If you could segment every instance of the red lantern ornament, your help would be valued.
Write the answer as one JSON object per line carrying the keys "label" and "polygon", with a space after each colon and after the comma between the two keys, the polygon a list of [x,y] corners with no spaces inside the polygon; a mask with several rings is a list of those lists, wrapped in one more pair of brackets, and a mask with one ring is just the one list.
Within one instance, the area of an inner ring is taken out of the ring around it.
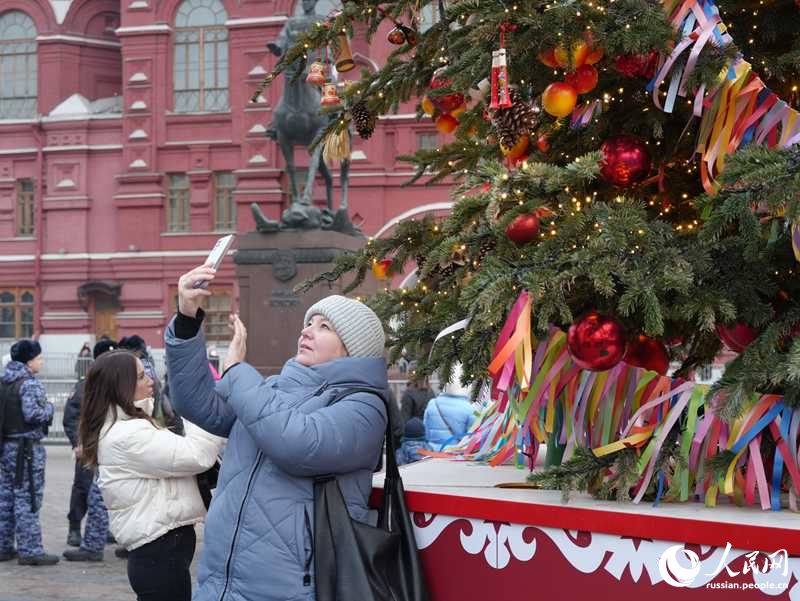
{"label": "red lantern ornament", "polygon": [[604,158],[601,162],[601,173],[605,180],[615,186],[622,187],[631,187],[644,180],[651,168],[651,159],[650,154],[644,141],[634,135],[623,134],[606,139],[601,146]]}
{"label": "red lantern ornament", "polygon": [[379,260],[373,260],[372,267],[372,271],[376,278],[383,280],[387,279],[388,275],[388,270],[392,263],[392,259]]}
{"label": "red lantern ornament", "polygon": [[669,366],[669,356],[663,343],[653,338],[640,334],[629,341],[623,361],[629,365],[639,367],[665,375]]}
{"label": "red lantern ornament", "polygon": [[[443,95],[433,95],[429,97],[432,104],[442,113],[447,113],[462,105],[465,101],[464,95],[458,93],[454,93]],[[444,68],[439,68],[434,73],[430,83],[431,90],[435,90],[441,88],[450,86],[452,81],[443,77],[443,72]]]}
{"label": "red lantern ornament", "polygon": [[596,87],[598,80],[598,73],[595,67],[585,63],[574,72],[568,73],[565,77],[566,82],[574,87],[578,94],[584,94],[590,91]]}
{"label": "red lantern ornament", "polygon": [[568,351],[575,364],[580,368],[595,371],[604,371],[610,369],[619,363],[626,351],[626,338],[622,324],[613,317],[601,315],[593,311],[582,316],[569,327],[567,338]]}
{"label": "red lantern ornament", "polygon": [[502,48],[493,52],[491,75],[491,98],[490,109],[508,108],[512,106],[509,92],[508,71],[506,52],[504,48]]}
{"label": "red lantern ornament", "polygon": [[522,214],[516,217],[506,228],[506,236],[517,246],[522,246],[529,243],[535,239],[539,235],[540,222],[539,217],[535,214],[531,213],[529,214]]}
{"label": "red lantern ornament", "polygon": [[740,353],[756,339],[759,335],[758,330],[744,323],[737,323],[729,326],[724,324],[717,324],[715,329],[721,341],[733,352]]}

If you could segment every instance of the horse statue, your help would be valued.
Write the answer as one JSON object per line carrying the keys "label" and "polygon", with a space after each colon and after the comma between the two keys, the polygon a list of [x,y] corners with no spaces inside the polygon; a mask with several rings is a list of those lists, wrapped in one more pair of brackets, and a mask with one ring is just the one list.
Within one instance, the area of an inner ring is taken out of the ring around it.
{"label": "horse statue", "polygon": [[[329,229],[352,235],[363,235],[351,221],[348,212],[348,197],[349,159],[341,161],[340,187],[341,191],[339,210],[333,211],[333,177],[328,167],[322,159],[322,144],[318,144],[311,156],[303,194],[299,197],[294,157],[294,146],[309,147],[329,121],[330,117],[320,112],[321,93],[317,87],[306,83],[304,75],[304,61],[298,61],[287,67],[284,73],[284,89],[280,100],[273,113],[273,121],[266,135],[277,141],[285,160],[290,183],[291,205],[284,211],[280,222],[266,218],[257,203],[252,203],[251,207],[258,231],[272,232],[284,229]],[[302,0],[303,15],[289,17],[276,42],[267,44],[268,49],[279,57],[298,40],[299,36],[315,23],[325,18],[315,13],[316,0]],[[317,171],[321,172],[326,186],[327,208],[322,211],[312,203],[313,186]]]}

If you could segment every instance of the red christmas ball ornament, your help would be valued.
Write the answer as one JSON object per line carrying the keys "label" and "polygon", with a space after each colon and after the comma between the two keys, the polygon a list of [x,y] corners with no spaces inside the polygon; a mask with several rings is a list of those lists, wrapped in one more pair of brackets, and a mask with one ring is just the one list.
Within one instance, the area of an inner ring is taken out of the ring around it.
{"label": "red christmas ball ornament", "polygon": [[567,338],[568,350],[575,364],[581,368],[596,371],[605,371],[615,366],[625,354],[626,348],[626,338],[622,324],[613,317],[601,315],[593,311],[582,316],[569,327]]}
{"label": "red christmas ball ornament", "polygon": [[630,78],[637,77],[644,77],[648,79],[653,77],[658,60],[658,54],[654,50],[647,54],[627,54],[615,56],[615,65],[617,70],[623,75]]}
{"label": "red christmas ball ornament", "polygon": [[387,41],[394,45],[403,45],[406,41],[406,36],[403,30],[399,26],[395,26],[387,35]]}
{"label": "red christmas ball ornament", "polygon": [[506,228],[506,235],[515,245],[520,246],[527,244],[534,240],[539,234],[540,223],[539,218],[536,214],[531,213],[529,214],[522,214],[516,217]]}
{"label": "red christmas ball ornament", "polygon": [[601,163],[601,173],[606,180],[614,186],[623,187],[631,187],[643,180],[651,169],[651,159],[650,154],[644,141],[636,136],[625,134],[607,138],[600,147],[604,157]]}
{"label": "red christmas ball ornament", "polygon": [[669,366],[669,357],[665,345],[661,342],[653,338],[641,334],[628,341],[627,349],[623,359],[624,362],[632,366],[639,367],[665,375]]}
{"label": "red christmas ball ornament", "polygon": [[717,324],[715,329],[721,341],[731,350],[737,353],[741,353],[748,346],[758,337],[759,333],[755,328],[743,323],[738,323],[731,325]]}
{"label": "red christmas ball ornament", "polygon": [[[465,101],[464,95],[458,93],[443,95],[432,95],[430,99],[434,106],[442,112],[447,113],[461,106]],[[435,90],[441,88],[450,86],[453,82],[449,79],[443,77],[444,68],[440,68],[435,71],[431,80],[430,85],[431,90]]]}
{"label": "red christmas ball ornament", "polygon": [[575,71],[567,74],[565,78],[566,83],[572,85],[578,94],[584,94],[590,91],[596,87],[598,80],[598,73],[595,67],[588,64],[584,64]]}
{"label": "red christmas ball ornament", "polygon": [[546,135],[543,134],[538,136],[536,143],[538,149],[542,152],[546,152],[550,149],[550,144],[548,140]]}

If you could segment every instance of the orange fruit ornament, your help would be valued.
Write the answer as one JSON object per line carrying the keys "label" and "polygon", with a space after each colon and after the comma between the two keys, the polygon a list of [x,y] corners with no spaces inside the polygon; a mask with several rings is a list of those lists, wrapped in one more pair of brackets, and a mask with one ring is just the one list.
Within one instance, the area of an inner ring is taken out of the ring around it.
{"label": "orange fruit ornament", "polygon": [[544,91],[542,97],[542,106],[547,113],[558,118],[563,118],[570,114],[573,110],[577,101],[577,92],[574,87],[567,83],[561,82],[556,82],[549,85]]}
{"label": "orange fruit ornament", "polygon": [[379,279],[384,280],[388,278],[387,274],[388,270],[392,263],[392,259],[385,259],[380,261],[376,260],[373,260],[372,267],[372,271],[375,277]]}
{"label": "orange fruit ornament", "polygon": [[555,55],[555,46],[543,52],[538,54],[538,59],[544,64],[549,67],[554,68],[558,66]]}
{"label": "orange fruit ornament", "polygon": [[465,101],[458,107],[450,112],[450,113],[453,117],[457,117],[467,109],[467,105]]}
{"label": "orange fruit ornament", "polygon": [[512,161],[520,158],[527,152],[529,145],[529,135],[522,135],[513,147],[509,148],[501,144],[500,148],[503,155]]}
{"label": "orange fruit ornament", "polygon": [[435,111],[435,107],[427,96],[422,99],[421,103],[421,107],[424,112],[429,116],[433,115]]}
{"label": "orange fruit ornament", "polygon": [[596,87],[598,80],[598,73],[595,67],[588,64],[584,64],[575,71],[567,74],[565,78],[566,83],[572,85],[578,94],[583,94],[588,92]]}
{"label": "orange fruit ornament", "polygon": [[[585,63],[590,51],[588,44],[581,40],[577,40],[571,46],[571,56],[573,68],[577,69]],[[567,51],[566,47],[562,45],[558,45],[554,50],[554,57],[559,67],[566,68],[570,66],[570,56]]]}
{"label": "orange fruit ornament", "polygon": [[435,126],[439,132],[447,134],[452,133],[459,126],[459,121],[449,113],[444,113],[437,118],[435,122]]}

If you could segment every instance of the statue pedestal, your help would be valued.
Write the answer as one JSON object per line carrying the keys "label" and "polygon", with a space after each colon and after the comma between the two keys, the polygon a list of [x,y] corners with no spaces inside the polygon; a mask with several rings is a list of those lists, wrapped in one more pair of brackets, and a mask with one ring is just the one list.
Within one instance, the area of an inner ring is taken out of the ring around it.
{"label": "statue pedestal", "polygon": [[[336,232],[319,230],[305,231],[300,230],[269,233],[251,232],[237,236],[237,252],[234,257],[239,288],[239,313],[248,331],[247,349],[247,361],[266,376],[278,373],[287,359],[295,355],[305,312],[317,300],[332,294],[340,294],[344,285],[350,281],[350,276],[333,283],[322,282],[302,294],[294,294],[293,288],[304,280],[330,269],[336,256],[362,247],[366,240]],[[379,283],[368,277],[350,296],[367,296],[377,291]]]}

